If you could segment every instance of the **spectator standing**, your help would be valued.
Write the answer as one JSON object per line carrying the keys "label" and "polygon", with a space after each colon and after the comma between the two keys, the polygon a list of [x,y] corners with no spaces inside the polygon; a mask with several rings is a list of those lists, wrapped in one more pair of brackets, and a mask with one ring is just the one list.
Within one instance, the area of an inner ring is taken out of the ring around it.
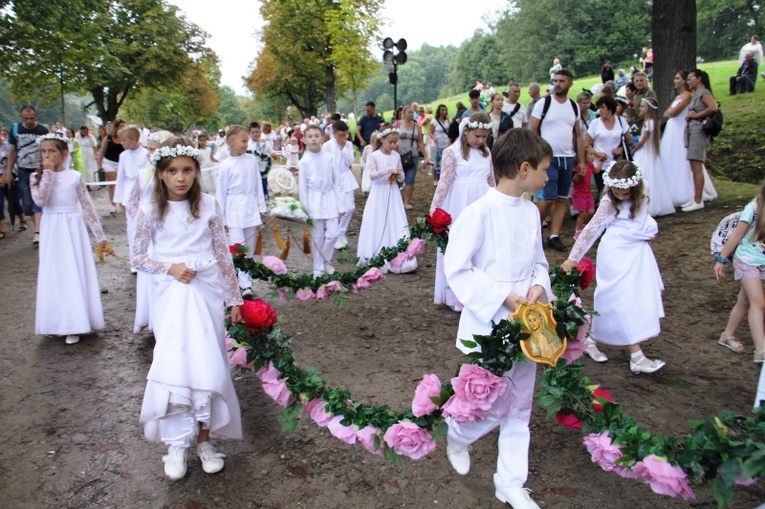
{"label": "spectator standing", "polygon": [[508,88],[508,91],[504,94],[506,98],[502,107],[502,112],[507,113],[512,119],[514,127],[528,128],[528,119],[526,107],[519,102],[520,94],[520,85],[515,83],[511,83]]}
{"label": "spectator standing", "polygon": [[604,84],[608,81],[613,81],[615,78],[613,67],[607,62],[605,62],[602,67],[601,72],[601,80]]}
{"label": "spectator standing", "polygon": [[481,107],[480,102],[481,92],[475,89],[474,89],[469,92],[470,107],[465,110],[462,115],[462,118],[468,118],[475,113],[484,112],[483,108]]}
{"label": "spectator standing", "polygon": [[540,93],[540,83],[532,82],[529,86],[528,90],[528,94],[532,100],[529,104],[527,112],[529,118],[533,110],[535,105],[539,100],[541,98]]}
{"label": "spectator standing", "polygon": [[629,82],[629,78],[626,74],[624,69],[619,69],[615,78],[615,87],[617,92]]}
{"label": "spectator standing", "polygon": [[81,149],[83,162],[85,169],[86,180],[95,180],[95,174],[97,167],[98,146],[95,137],[91,134],[86,126],[82,126],[75,137],[79,144]]}
{"label": "spectator standing", "polygon": [[702,120],[717,110],[717,105],[712,94],[711,87],[707,73],[698,69],[689,72],[687,81],[689,90],[693,95],[690,104],[690,109],[685,118],[687,122],[685,144],[687,148],[687,158],[690,162],[694,183],[694,196],[692,200],[681,207],[681,211],[688,212],[704,208],[703,196],[704,178],[703,173],[706,156],[706,148],[711,138],[702,129]]}
{"label": "spectator standing", "polygon": [[550,69],[549,71],[550,77],[550,81],[551,85],[554,85],[553,81],[554,81],[555,74],[563,68],[558,58],[553,59],[553,65]]}
{"label": "spectator standing", "polygon": [[376,113],[376,106],[374,102],[370,101],[365,105],[366,115],[360,118],[357,124],[356,133],[356,141],[358,146],[362,148],[370,143],[370,138],[372,133],[378,130],[380,126],[383,122],[383,118]]}

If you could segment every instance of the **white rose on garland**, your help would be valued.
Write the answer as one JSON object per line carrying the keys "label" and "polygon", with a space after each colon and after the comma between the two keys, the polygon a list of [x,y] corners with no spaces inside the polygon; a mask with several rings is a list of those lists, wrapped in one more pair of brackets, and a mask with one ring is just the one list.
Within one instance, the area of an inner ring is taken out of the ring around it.
{"label": "white rose on garland", "polygon": [[305,222],[308,226],[312,226],[313,222],[308,213],[304,204],[294,197],[288,196],[277,196],[268,201],[267,206],[269,210],[269,215],[277,217]]}
{"label": "white rose on garland", "polygon": [[269,192],[276,195],[290,195],[295,196],[298,192],[298,185],[295,177],[287,168],[272,168],[267,177]]}

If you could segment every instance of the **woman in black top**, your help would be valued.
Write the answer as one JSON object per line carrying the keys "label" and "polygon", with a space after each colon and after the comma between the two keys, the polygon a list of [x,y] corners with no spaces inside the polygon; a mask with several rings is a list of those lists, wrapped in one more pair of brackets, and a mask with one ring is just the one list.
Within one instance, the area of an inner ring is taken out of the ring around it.
{"label": "woman in black top", "polygon": [[[107,182],[116,181],[117,177],[117,171],[120,155],[124,149],[117,134],[125,125],[125,121],[118,118],[113,121],[111,132],[103,139],[98,156],[98,163],[99,171],[103,171]],[[115,205],[113,201],[114,193],[114,185],[108,185],[109,196],[113,206]]]}

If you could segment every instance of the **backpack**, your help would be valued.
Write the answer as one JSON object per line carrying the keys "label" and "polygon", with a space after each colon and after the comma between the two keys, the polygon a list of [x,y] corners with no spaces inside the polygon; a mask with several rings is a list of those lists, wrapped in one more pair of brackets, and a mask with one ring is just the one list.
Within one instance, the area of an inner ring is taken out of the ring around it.
{"label": "backpack", "polygon": [[721,132],[723,125],[723,114],[720,108],[720,104],[717,103],[718,107],[717,111],[708,116],[704,118],[701,122],[702,131],[706,134],[711,137],[717,136]]}
{"label": "backpack", "polygon": [[[541,126],[544,119],[549,109],[551,104],[552,96],[548,95],[544,97],[543,109],[542,114],[539,120],[539,132],[541,136]],[[568,99],[571,105],[575,116],[575,119],[579,120],[579,114],[578,107],[575,101],[571,99]]]}
{"label": "backpack", "polygon": [[[713,256],[721,253],[732,231],[737,227],[743,211],[739,211],[726,216],[722,219],[713,233],[711,238],[710,245],[711,253]],[[750,228],[756,223],[757,219],[756,201],[755,203],[755,211]],[[733,253],[727,258],[732,259]]]}

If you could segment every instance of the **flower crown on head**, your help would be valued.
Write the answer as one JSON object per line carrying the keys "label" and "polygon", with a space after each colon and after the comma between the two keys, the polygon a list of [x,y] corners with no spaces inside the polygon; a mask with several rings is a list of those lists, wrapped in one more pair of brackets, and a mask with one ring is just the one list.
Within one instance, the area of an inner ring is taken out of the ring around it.
{"label": "flower crown on head", "polygon": [[603,176],[603,181],[604,185],[610,188],[628,189],[636,186],[642,180],[643,172],[638,164],[632,162],[631,164],[636,168],[636,170],[632,177],[615,179],[610,177],[610,170],[614,167],[612,166]]}
{"label": "flower crown on head", "polygon": [[147,136],[147,142],[150,141],[159,144],[163,143],[163,141],[156,133],[152,133]]}
{"label": "flower crown on head", "polygon": [[469,122],[466,124],[466,128],[471,129],[485,129],[487,130],[492,128],[492,124],[490,123],[484,123],[473,121],[474,122]]}
{"label": "flower crown on head", "polygon": [[61,141],[68,142],[68,138],[64,135],[56,132],[50,132],[46,134],[41,136],[36,139],[36,143],[39,144],[46,140],[57,140]]}
{"label": "flower crown on head", "polygon": [[180,144],[173,147],[166,146],[157,149],[152,155],[150,162],[151,166],[156,169],[158,164],[161,159],[169,157],[172,158],[183,156],[189,157],[195,159],[201,163],[201,152],[197,149],[193,147],[181,145]]}
{"label": "flower crown on head", "polygon": [[656,110],[658,109],[658,105],[655,104],[654,105],[652,100],[648,98],[644,98],[641,102],[645,102],[648,106],[654,110]]}
{"label": "flower crown on head", "polygon": [[388,128],[378,133],[377,137],[380,139],[390,134],[397,134],[401,131],[395,128]]}

